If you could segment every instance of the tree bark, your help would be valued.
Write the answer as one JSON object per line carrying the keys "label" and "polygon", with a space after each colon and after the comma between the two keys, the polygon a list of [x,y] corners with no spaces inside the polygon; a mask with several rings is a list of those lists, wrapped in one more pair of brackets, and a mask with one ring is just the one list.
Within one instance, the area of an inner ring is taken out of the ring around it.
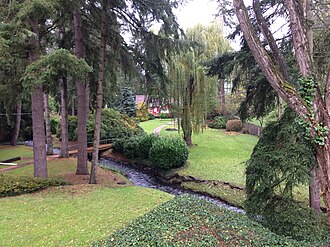
{"label": "tree bark", "polygon": [[10,144],[13,146],[16,146],[17,144],[18,139],[20,130],[21,119],[21,115],[22,103],[21,97],[19,94],[17,99],[16,106],[16,111],[15,124]]}
{"label": "tree bark", "polygon": [[107,11],[107,6],[108,2],[107,0],[103,0],[102,8],[101,27],[100,51],[99,64],[98,79],[97,98],[97,102],[95,116],[95,127],[94,132],[93,149],[92,160],[90,180],[89,183],[92,184],[96,184],[97,182],[96,177],[99,149],[101,125],[102,106],[103,100],[103,83],[105,75],[105,63],[106,43]]}
{"label": "tree bark", "polygon": [[67,79],[64,75],[60,80],[61,100],[61,146],[60,157],[63,158],[67,158],[69,157],[68,138],[68,123],[67,104],[67,98],[68,100],[67,93]]}
{"label": "tree bark", "polygon": [[47,142],[46,153],[48,155],[53,155],[53,145],[51,129],[50,117],[49,104],[49,99],[48,94],[44,93],[44,106],[46,130],[46,144]]}
{"label": "tree bark", "polygon": [[[87,123],[87,114],[86,110],[87,106],[86,97],[86,86],[84,82],[80,80],[76,81],[77,97],[77,110],[78,124],[77,128],[78,144],[78,154],[76,174],[79,175],[88,175],[87,154],[87,133],[86,129]],[[74,22],[74,35],[75,49],[75,53],[78,58],[84,58],[83,31],[82,22],[82,18],[79,8],[73,12]]]}
{"label": "tree bark", "polygon": [[309,206],[314,209],[317,214],[321,213],[320,212],[320,188],[318,178],[318,167],[315,165],[310,168],[310,173],[311,179],[309,187]]}
{"label": "tree bark", "polygon": [[225,92],[225,81],[222,79],[220,79],[220,83],[219,98],[221,109],[221,113],[223,116],[227,115],[226,105]]}
{"label": "tree bark", "polygon": [[[44,121],[43,102],[43,89],[42,85],[37,85],[32,87],[32,117],[33,139],[34,163],[34,177],[48,177],[47,163],[46,156],[46,146]],[[40,53],[39,34],[39,30],[38,23],[37,19],[29,18],[29,22],[31,29],[35,36],[30,37],[30,44],[31,48],[29,52],[29,57],[30,63],[36,61],[39,57]]]}
{"label": "tree bark", "polygon": [[185,93],[183,101],[183,111],[181,123],[182,128],[184,137],[183,135],[184,140],[188,146],[192,146],[193,145],[192,140],[192,131],[191,112],[192,100],[194,89],[194,79],[192,76],[189,80],[185,89]]}

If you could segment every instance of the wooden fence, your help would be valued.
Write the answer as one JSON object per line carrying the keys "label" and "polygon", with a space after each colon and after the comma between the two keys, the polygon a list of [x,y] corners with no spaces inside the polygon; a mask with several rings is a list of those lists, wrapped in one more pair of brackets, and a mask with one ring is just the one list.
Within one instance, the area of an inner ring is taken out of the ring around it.
{"label": "wooden fence", "polygon": [[257,136],[260,136],[262,132],[263,128],[260,126],[250,123],[243,123],[243,129],[249,134]]}

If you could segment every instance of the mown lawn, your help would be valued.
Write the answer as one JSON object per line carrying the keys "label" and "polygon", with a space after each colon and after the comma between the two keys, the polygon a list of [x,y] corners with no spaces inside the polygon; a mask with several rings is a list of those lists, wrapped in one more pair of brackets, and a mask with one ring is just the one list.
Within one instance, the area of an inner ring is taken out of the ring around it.
{"label": "mown lawn", "polygon": [[33,149],[24,145],[19,145],[15,147],[11,146],[4,145],[0,146],[0,160],[4,160],[9,159],[16,157],[26,158],[27,157],[33,157]]}
{"label": "mown lawn", "polygon": [[193,135],[193,143],[197,145],[192,147],[189,149],[190,153],[187,167],[180,171],[179,174],[184,175],[190,175],[209,180],[217,180],[234,183],[240,185],[245,185],[245,166],[244,162],[250,157],[252,151],[258,140],[258,138],[254,136],[243,134],[228,135],[224,130],[208,129],[203,134]]}
{"label": "mown lawn", "polygon": [[124,226],[133,219],[144,214],[158,205],[172,198],[171,195],[155,190],[137,187],[109,188],[100,186],[82,185],[77,185],[73,186],[68,186],[52,188],[36,193],[14,197],[0,198],[0,246],[89,246],[93,240],[98,240],[104,238],[116,230]]}
{"label": "mown lawn", "polygon": [[151,120],[144,122],[142,122],[138,125],[142,128],[143,128],[146,133],[151,134],[155,128],[162,125],[172,121],[171,119],[153,119],[155,120]]}

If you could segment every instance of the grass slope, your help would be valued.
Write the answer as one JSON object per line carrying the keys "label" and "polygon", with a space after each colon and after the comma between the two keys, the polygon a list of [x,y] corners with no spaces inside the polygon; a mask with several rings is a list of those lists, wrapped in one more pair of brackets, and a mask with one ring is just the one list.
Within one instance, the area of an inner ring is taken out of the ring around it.
{"label": "grass slope", "polygon": [[20,196],[0,199],[0,246],[85,246],[90,245],[91,241],[104,238],[116,230],[124,226],[133,219],[144,214],[156,206],[172,198],[172,196],[168,194],[154,190],[137,187],[109,188],[99,186],[83,185],[50,188],[41,192]]}
{"label": "grass slope", "polygon": [[252,221],[245,216],[237,213],[226,210],[206,201],[190,196],[184,195],[176,198],[164,204],[141,217],[135,220],[125,228],[118,231],[106,239],[96,243],[92,246],[309,246],[274,234],[257,223]]}

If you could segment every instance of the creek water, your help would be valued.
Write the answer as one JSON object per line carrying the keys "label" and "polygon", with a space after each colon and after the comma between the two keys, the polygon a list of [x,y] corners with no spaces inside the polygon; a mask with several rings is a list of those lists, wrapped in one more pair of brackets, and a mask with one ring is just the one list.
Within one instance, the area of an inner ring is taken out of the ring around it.
{"label": "creek water", "polygon": [[148,174],[140,170],[130,166],[104,158],[103,158],[98,161],[103,167],[119,171],[125,175],[134,185],[149,188],[151,188],[166,192],[173,195],[177,196],[183,194],[189,194],[203,199],[213,203],[221,207],[240,213],[245,213],[244,210],[238,208],[227,204],[217,199],[211,197],[186,190],[173,185],[161,183],[154,175]]}

